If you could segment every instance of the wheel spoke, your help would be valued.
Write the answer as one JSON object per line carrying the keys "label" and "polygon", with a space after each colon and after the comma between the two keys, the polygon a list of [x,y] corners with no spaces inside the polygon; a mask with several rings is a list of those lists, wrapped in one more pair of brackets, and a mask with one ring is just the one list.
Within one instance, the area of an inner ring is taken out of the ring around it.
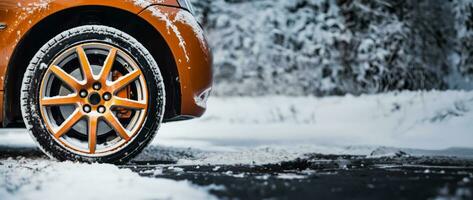
{"label": "wheel spoke", "polygon": [[141,71],[139,70],[135,70],[121,77],[117,80],[112,83],[111,88],[114,93],[118,91],[126,86],[135,80],[141,75]]}
{"label": "wheel spoke", "polygon": [[59,138],[62,136],[74,126],[83,116],[83,115],[78,107],[76,109],[73,114],[68,117],[57,129],[54,134],[55,138]]}
{"label": "wheel spoke", "polygon": [[146,109],[147,105],[146,103],[129,99],[118,97],[114,97],[114,106],[127,108],[132,109],[140,109],[138,110]]}
{"label": "wheel spoke", "polygon": [[93,115],[89,117],[88,122],[88,133],[89,147],[89,151],[91,154],[95,153],[96,149],[97,132],[98,124],[98,117]]}
{"label": "wheel spoke", "polygon": [[66,105],[70,105],[74,104],[78,102],[78,98],[77,95],[70,95],[66,96],[62,96],[48,97],[44,97],[41,99],[41,103],[43,106],[47,106]]}
{"label": "wheel spoke", "polygon": [[128,132],[122,125],[119,121],[114,115],[113,113],[109,111],[105,116],[104,115],[106,121],[118,134],[121,138],[127,141],[130,139]]}
{"label": "wheel spoke", "polygon": [[81,85],[78,80],[63,70],[59,67],[55,65],[50,66],[50,70],[54,75],[60,79],[74,90],[78,91],[81,86]]}
{"label": "wheel spoke", "polygon": [[109,53],[105,61],[102,69],[99,76],[101,81],[104,82],[105,82],[107,78],[111,71],[113,64],[115,60],[117,50],[116,48],[112,48]]}
{"label": "wheel spoke", "polygon": [[76,49],[76,54],[77,52],[78,56],[82,70],[82,71],[84,75],[84,80],[89,81],[89,80],[93,80],[93,73],[89,62],[86,54],[84,50],[81,46],[78,46]]}

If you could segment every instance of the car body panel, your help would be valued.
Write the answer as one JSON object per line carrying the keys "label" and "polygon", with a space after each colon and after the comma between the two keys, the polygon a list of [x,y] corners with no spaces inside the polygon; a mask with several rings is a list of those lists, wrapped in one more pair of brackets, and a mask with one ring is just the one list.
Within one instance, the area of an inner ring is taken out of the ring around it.
{"label": "car body panel", "polygon": [[[3,93],[5,89],[5,81],[8,74],[9,62],[18,44],[26,33],[39,22],[49,16],[55,13],[72,8],[83,6],[103,6],[115,8],[133,13],[143,18],[150,24],[163,36],[170,47],[177,66],[179,76],[181,93],[181,115],[197,117],[202,115],[206,108],[198,105],[195,101],[195,97],[211,87],[212,80],[211,71],[211,55],[201,28],[199,27],[197,22],[189,12],[179,7],[177,0],[76,0],[72,1],[66,0],[0,0],[0,23],[6,23],[6,28],[0,31],[0,95],[4,97]],[[167,16],[172,20],[157,16],[151,12],[155,10],[159,10],[165,14],[162,16]],[[4,99],[0,97],[0,106],[3,105]],[[3,115],[0,115],[0,121],[3,121]],[[178,15],[180,20],[175,20]]]}
{"label": "car body panel", "polygon": [[204,106],[197,104],[196,99],[203,93],[210,89],[212,81],[212,73],[211,69],[212,61],[212,57],[203,31],[194,18],[191,13],[185,10],[173,7],[169,7],[156,5],[149,7],[139,15],[149,22],[163,35],[171,50],[174,56],[178,70],[181,87],[181,115],[196,116],[201,116],[205,110]]}

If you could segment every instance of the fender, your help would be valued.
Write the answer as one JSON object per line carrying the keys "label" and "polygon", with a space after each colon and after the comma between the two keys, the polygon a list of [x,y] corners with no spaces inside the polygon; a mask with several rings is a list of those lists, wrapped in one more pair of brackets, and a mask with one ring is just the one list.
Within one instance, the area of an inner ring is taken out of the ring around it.
{"label": "fender", "polygon": [[[142,11],[139,15],[154,26],[158,32],[163,35],[173,54],[178,70],[181,88],[181,115],[186,116],[201,116],[205,110],[205,105],[199,105],[199,102],[204,102],[210,93],[212,81],[212,55],[208,45],[207,40],[202,29],[191,13],[185,10],[173,7],[158,5],[153,5]],[[199,73],[199,77],[194,75]]]}

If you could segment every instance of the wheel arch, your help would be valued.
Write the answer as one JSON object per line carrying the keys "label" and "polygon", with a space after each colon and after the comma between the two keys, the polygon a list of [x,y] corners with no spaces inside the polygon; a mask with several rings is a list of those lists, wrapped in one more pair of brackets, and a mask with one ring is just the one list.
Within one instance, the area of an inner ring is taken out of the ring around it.
{"label": "wheel arch", "polygon": [[180,113],[180,92],[179,77],[175,60],[170,48],[161,34],[154,29],[152,25],[137,15],[128,11],[106,6],[80,6],[78,7],[70,8],[60,11],[45,18],[31,28],[20,41],[15,49],[8,65],[5,81],[3,126],[18,127],[24,126],[20,110],[20,96],[22,79],[29,62],[36,52],[49,40],[58,34],[65,30],[82,25],[97,24],[113,27],[123,31],[134,37],[148,49],[158,64],[164,79],[166,91],[166,100],[165,119],[170,119]]}

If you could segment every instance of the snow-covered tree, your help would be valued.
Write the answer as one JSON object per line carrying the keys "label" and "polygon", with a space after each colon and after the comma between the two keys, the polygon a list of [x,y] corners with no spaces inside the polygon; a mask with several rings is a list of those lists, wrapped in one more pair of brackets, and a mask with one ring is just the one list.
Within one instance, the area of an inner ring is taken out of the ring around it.
{"label": "snow-covered tree", "polygon": [[[456,34],[456,53],[452,54],[450,58],[451,63],[457,68],[454,71],[455,75],[451,81],[455,84],[454,87],[467,88],[472,88],[472,83],[470,82],[473,77],[473,1],[469,0],[454,0],[453,3],[454,23],[454,30]],[[461,80],[466,78],[466,81],[461,81]]]}
{"label": "snow-covered tree", "polygon": [[450,1],[436,0],[403,1],[395,0],[212,0],[195,0],[195,6],[200,20],[206,30],[214,53],[216,82],[214,92],[218,95],[253,95],[274,94],[297,95],[320,95],[373,93],[393,90],[440,89],[458,86],[457,82],[468,74],[473,74],[471,51],[473,44],[471,29],[471,1],[463,0]]}

